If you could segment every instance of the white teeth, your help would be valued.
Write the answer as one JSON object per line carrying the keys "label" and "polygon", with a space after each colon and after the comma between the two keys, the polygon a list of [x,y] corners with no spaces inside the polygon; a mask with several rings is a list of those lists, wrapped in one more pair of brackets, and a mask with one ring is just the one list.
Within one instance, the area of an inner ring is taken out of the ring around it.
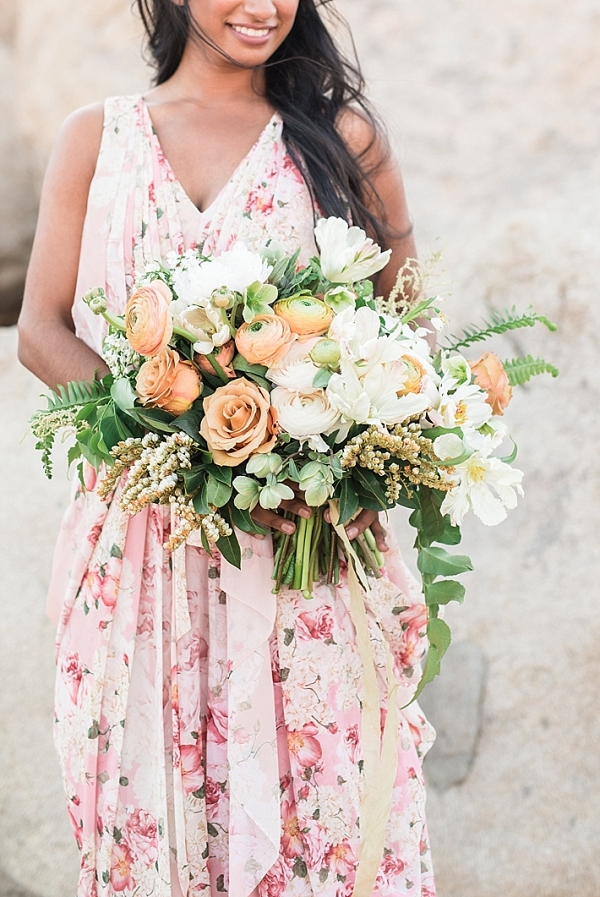
{"label": "white teeth", "polygon": [[246,35],[256,37],[266,37],[269,33],[270,29],[264,29],[248,28],[248,27],[232,25],[231,27],[237,32]]}

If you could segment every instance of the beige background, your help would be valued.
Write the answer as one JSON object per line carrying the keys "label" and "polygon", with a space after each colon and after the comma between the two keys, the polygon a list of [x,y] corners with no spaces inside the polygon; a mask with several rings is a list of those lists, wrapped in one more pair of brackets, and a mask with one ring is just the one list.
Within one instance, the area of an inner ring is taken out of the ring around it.
{"label": "beige background", "polygon": [[[526,498],[506,523],[494,530],[467,525],[465,544],[475,563],[465,606],[449,613],[457,644],[442,685],[427,701],[447,729],[430,761],[429,815],[440,897],[595,897],[600,891],[600,774],[598,568],[599,480],[596,448],[600,439],[597,380],[600,278],[600,6],[596,0],[346,0],[337,4],[349,17],[374,97],[392,133],[403,168],[422,252],[443,246],[451,315],[457,324],[478,318],[492,307],[533,304],[560,323],[557,337],[542,331],[516,333],[499,346],[508,356],[524,350],[548,356],[562,368],[559,381],[539,380],[520,392],[510,410],[525,475]],[[30,440],[18,444],[41,387],[15,363],[15,332],[0,328],[0,484],[3,512],[0,522],[2,625],[0,629],[0,895],[7,897],[17,887],[45,897],[65,897],[74,892],[76,855],[67,826],[51,739],[52,631],[42,612],[52,546],[67,491],[61,469],[51,484],[45,482]],[[147,81],[127,0],[0,0],[0,300],[7,304],[18,294],[32,229],[41,174],[59,123],[72,108],[115,92],[135,92]],[[459,786],[438,774],[445,750],[452,752],[453,719],[455,733],[464,729],[468,774]],[[401,515],[395,521],[402,540],[408,539]]]}

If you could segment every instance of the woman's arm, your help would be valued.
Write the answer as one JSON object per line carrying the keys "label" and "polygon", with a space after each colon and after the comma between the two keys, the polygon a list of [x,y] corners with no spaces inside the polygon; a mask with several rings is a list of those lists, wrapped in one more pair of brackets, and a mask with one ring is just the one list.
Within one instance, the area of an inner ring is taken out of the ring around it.
{"label": "woman's arm", "polygon": [[338,122],[338,127],[348,146],[361,160],[362,165],[369,176],[373,193],[369,204],[371,210],[389,230],[391,236],[384,248],[392,250],[391,260],[379,276],[377,287],[380,294],[387,295],[394,286],[398,272],[407,260],[417,258],[417,252],[401,174],[387,141],[373,132],[372,125],[358,112],[348,108],[341,113]]}
{"label": "woman's arm", "polygon": [[71,311],[75,293],[83,228],[90,186],[93,176],[100,146],[103,122],[102,104],[82,108],[67,119],[60,132],[45,176],[36,231],[26,283],[23,306],[18,324],[20,362],[52,388],[72,380],[92,380],[96,373],[102,375],[108,371],[102,359],[75,335]]}

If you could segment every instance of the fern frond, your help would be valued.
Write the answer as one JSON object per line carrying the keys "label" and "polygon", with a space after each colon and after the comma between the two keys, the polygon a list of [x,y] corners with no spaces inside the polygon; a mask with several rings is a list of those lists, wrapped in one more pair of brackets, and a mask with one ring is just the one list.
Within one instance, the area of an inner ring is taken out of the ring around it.
{"label": "fern frond", "polygon": [[557,377],[559,373],[558,368],[540,358],[533,358],[530,354],[524,357],[508,360],[503,363],[511,386],[522,385],[530,380],[533,376],[537,376],[546,373],[551,374],[552,377]]}
{"label": "fern frond", "polygon": [[510,330],[534,326],[538,323],[542,323],[551,331],[555,331],[558,327],[545,316],[535,313],[531,307],[519,314],[514,306],[511,310],[507,309],[502,312],[493,311],[489,318],[484,320],[482,326],[472,325],[464,329],[459,338],[449,337],[444,348],[448,350],[454,350],[467,347],[473,343],[485,340],[495,335],[504,333]]}
{"label": "fern frond", "polygon": [[57,391],[51,390],[49,395],[45,396],[48,403],[48,411],[64,410],[94,402],[109,395],[111,390],[101,381],[71,381],[65,386],[59,384]]}

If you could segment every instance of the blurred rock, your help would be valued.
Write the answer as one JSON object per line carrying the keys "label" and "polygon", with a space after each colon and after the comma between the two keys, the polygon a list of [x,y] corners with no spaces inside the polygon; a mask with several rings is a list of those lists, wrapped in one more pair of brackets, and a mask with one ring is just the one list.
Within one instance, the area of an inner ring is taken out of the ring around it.
{"label": "blurred rock", "polygon": [[31,175],[20,137],[17,130],[17,102],[14,54],[4,39],[10,39],[13,32],[13,20],[8,14],[11,10],[10,3],[0,16],[0,120],[2,124],[0,131],[0,325],[14,323],[20,305],[28,255],[36,219],[36,203]]}
{"label": "blurred rock", "polygon": [[58,129],[68,114],[80,107],[118,93],[134,93],[148,86],[150,75],[141,58],[141,23],[132,14],[130,0],[80,0],[75,4],[66,0],[20,0],[16,52],[19,80],[19,117],[20,129],[29,149],[37,184],[39,184]]}

